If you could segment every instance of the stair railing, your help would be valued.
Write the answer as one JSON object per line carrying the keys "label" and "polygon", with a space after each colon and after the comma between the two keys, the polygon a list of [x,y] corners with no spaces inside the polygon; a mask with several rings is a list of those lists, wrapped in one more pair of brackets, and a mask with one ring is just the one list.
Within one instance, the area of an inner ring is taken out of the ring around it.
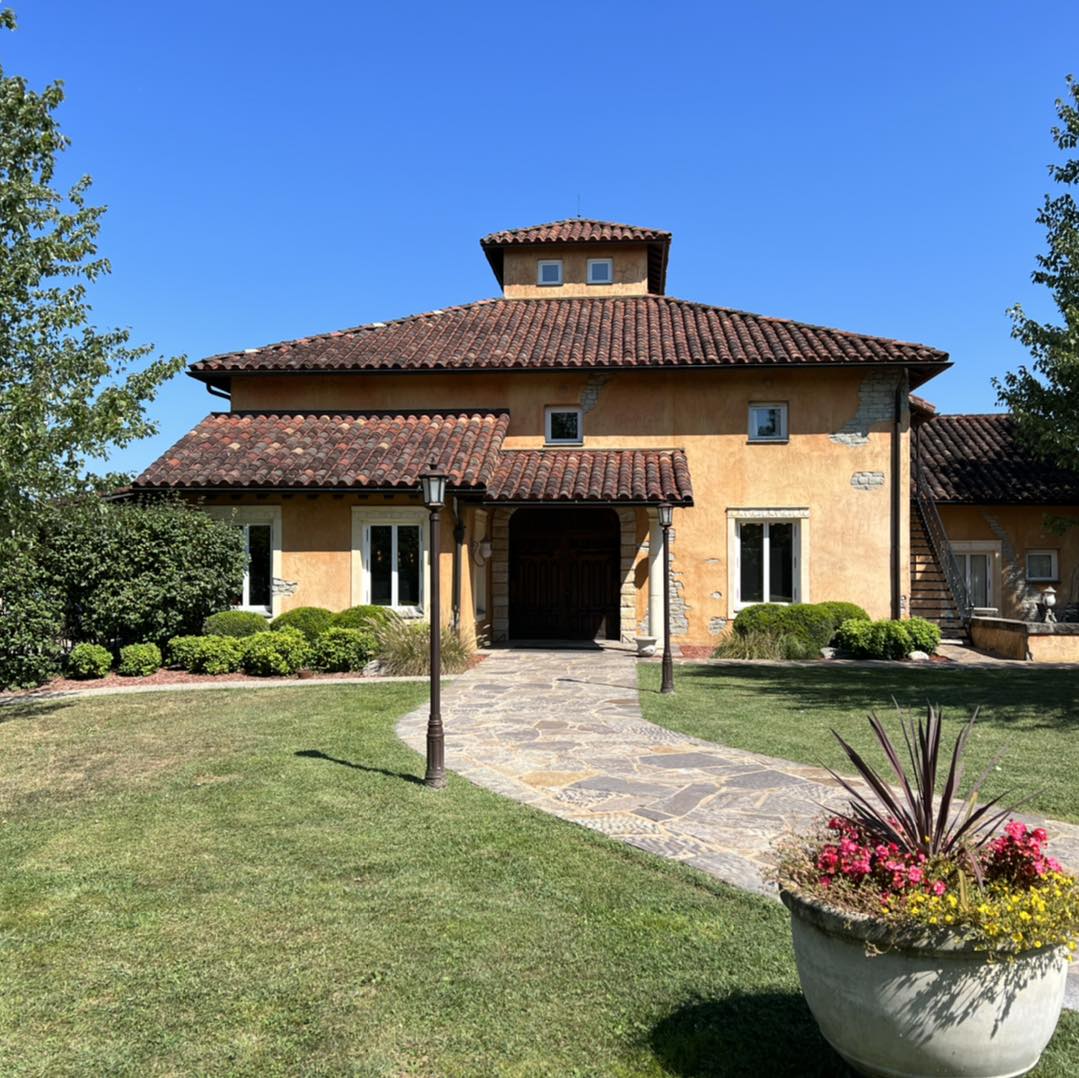
{"label": "stair railing", "polygon": [[953,551],[936,504],[923,474],[919,439],[914,436],[914,494],[929,544],[944,577],[963,626],[968,625],[973,613],[973,604],[964,574]]}

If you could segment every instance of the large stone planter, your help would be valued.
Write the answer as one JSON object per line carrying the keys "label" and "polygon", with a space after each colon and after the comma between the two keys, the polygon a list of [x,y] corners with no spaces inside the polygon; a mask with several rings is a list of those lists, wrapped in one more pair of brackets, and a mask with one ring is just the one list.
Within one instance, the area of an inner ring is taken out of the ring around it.
{"label": "large stone planter", "polygon": [[1055,1029],[1063,1003],[1067,972],[1064,948],[1026,952],[1013,961],[995,960],[949,934],[898,939],[890,927],[871,917],[845,914],[783,891],[781,897],[791,912],[793,941],[802,991],[826,1041],[859,1073],[877,1078],[1003,1078],[1025,1074],[1034,1067]]}

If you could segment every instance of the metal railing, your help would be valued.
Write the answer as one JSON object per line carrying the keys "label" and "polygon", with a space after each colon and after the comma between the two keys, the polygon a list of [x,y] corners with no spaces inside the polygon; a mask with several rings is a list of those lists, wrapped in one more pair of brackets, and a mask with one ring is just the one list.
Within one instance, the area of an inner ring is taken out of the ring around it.
{"label": "metal railing", "polygon": [[968,625],[973,613],[973,604],[964,575],[953,552],[936,504],[924,479],[921,465],[919,441],[915,435],[914,441],[914,497],[930,547],[937,561],[955,605],[957,613],[964,626]]}

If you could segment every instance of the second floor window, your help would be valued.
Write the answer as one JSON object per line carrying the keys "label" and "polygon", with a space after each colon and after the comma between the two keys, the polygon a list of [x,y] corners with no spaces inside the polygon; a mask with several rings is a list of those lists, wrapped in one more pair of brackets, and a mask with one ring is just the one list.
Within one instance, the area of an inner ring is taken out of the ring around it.
{"label": "second floor window", "polygon": [[541,286],[557,286],[562,284],[562,260],[539,260],[537,266],[537,284]]}
{"label": "second floor window", "polygon": [[583,441],[582,418],[582,409],[553,406],[546,409],[545,437],[547,444],[579,444]]}
{"label": "second floor window", "polygon": [[748,439],[752,442],[786,442],[788,438],[788,426],[787,405],[783,403],[753,403],[749,408]]}
{"label": "second floor window", "polygon": [[606,258],[604,259],[588,259],[587,264],[587,283],[596,285],[613,283],[613,259]]}

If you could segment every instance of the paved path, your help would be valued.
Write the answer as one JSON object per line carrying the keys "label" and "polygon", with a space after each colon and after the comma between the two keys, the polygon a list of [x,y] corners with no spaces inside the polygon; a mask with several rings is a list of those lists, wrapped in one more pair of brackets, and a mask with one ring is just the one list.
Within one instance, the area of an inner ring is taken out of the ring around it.
{"label": "paved path", "polygon": [[[730,748],[671,731],[645,721],[640,710],[635,656],[623,650],[506,650],[493,650],[485,662],[447,688],[443,702],[448,767],[474,783],[639,848],[692,866],[737,886],[774,897],[775,889],[765,883],[772,843],[782,832],[803,827],[826,808],[844,804],[843,792],[822,769]],[[1079,826],[1051,822],[1054,854],[1067,864],[1079,866]],[[426,707],[404,716],[396,728],[404,741],[419,752],[425,752]]]}

